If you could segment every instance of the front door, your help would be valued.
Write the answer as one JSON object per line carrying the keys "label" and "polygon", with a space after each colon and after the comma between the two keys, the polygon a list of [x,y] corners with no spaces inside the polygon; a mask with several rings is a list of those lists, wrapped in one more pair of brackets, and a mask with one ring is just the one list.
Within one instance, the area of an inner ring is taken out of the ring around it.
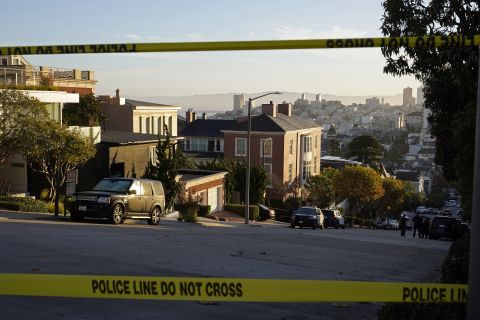
{"label": "front door", "polygon": [[211,208],[211,212],[214,212],[218,210],[218,195],[217,188],[212,188],[208,189],[208,206],[209,204]]}

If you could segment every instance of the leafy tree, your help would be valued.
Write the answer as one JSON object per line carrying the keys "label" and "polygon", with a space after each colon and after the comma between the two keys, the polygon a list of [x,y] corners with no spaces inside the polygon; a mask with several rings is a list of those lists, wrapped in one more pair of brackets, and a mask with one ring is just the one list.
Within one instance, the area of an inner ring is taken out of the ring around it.
{"label": "leafy tree", "polygon": [[197,168],[201,170],[222,171],[227,172],[225,179],[225,191],[226,203],[230,203],[232,199],[233,193],[235,189],[236,185],[235,177],[234,172],[235,163],[231,161],[222,159],[213,159],[215,160],[202,162],[196,164]]}
{"label": "leafy tree", "polygon": [[403,163],[405,154],[407,154],[409,150],[409,146],[406,142],[406,135],[401,135],[396,137],[395,137],[390,150],[385,152],[384,157],[385,160],[393,162],[398,164]]}
{"label": "leafy tree", "polygon": [[327,140],[328,150],[328,154],[332,156],[341,156],[341,151],[340,144],[338,140],[332,137],[329,137]]}
{"label": "leafy tree", "polygon": [[373,137],[368,135],[364,135],[355,138],[349,143],[347,157],[352,158],[357,161],[370,165],[376,163],[381,156],[383,149],[379,142]]}
{"label": "leafy tree", "polygon": [[94,156],[95,152],[93,145],[89,139],[82,136],[80,132],[65,127],[54,121],[49,120],[36,125],[37,133],[31,137],[29,148],[25,152],[25,156],[29,164],[33,170],[42,173],[50,184],[50,198],[55,200],[55,215],[59,215],[59,203],[60,191],[65,182],[67,172],[77,168]]}
{"label": "leafy tree", "polygon": [[335,192],[335,180],[338,174],[338,170],[331,168],[325,168],[321,174],[314,176],[309,177],[309,178],[304,186],[313,202],[314,202],[316,206],[321,208],[325,208],[331,205],[335,200],[336,193]]}
{"label": "leafy tree", "polygon": [[[425,107],[432,111],[429,119],[432,135],[436,137],[437,147],[435,162],[442,165],[445,177],[450,181],[457,181],[463,201],[464,210],[467,215],[471,212],[472,185],[475,135],[476,103],[476,88],[478,80],[479,47],[453,46],[448,48],[383,48],[382,52],[386,59],[384,72],[399,76],[406,75],[414,75],[424,86]],[[478,1],[442,0],[428,2],[413,0],[387,0],[383,2],[384,12],[381,30],[385,36],[431,35],[441,36],[454,34],[471,35],[480,33],[480,13]]]}
{"label": "leafy tree", "polygon": [[80,95],[79,103],[69,103],[65,104],[64,108],[62,113],[64,122],[69,125],[84,126],[94,126],[103,125],[107,121],[107,117],[104,113],[100,103],[93,94],[87,94],[85,95]]}
{"label": "leafy tree", "polygon": [[[250,172],[250,181],[249,196],[250,204],[262,203],[263,201],[266,189],[266,173],[263,167],[252,166]],[[234,172],[235,180],[235,190],[240,192],[240,198],[242,202],[246,201],[245,197],[246,181],[246,163],[243,161],[235,162]]]}
{"label": "leafy tree", "polygon": [[394,178],[389,177],[382,180],[382,184],[384,191],[383,196],[379,199],[378,204],[378,209],[385,213],[398,213],[401,209],[403,205],[405,194],[405,187],[402,181]]}
{"label": "leafy tree", "polygon": [[20,91],[16,90],[0,90],[0,165],[4,164],[10,156],[16,153],[22,153],[27,150],[33,136],[37,135],[37,124],[43,121],[47,121],[48,117],[47,112],[43,104],[36,99],[32,98]]}
{"label": "leafy tree", "polygon": [[404,199],[403,210],[414,210],[420,205],[424,203],[424,194],[422,193],[418,193],[415,189],[414,184],[408,181],[404,181],[404,194],[405,192]]}
{"label": "leafy tree", "polygon": [[335,180],[335,189],[340,198],[348,198],[351,205],[351,214],[356,212],[360,207],[370,205],[384,195],[384,191],[382,185],[382,180],[380,174],[372,168],[360,166],[348,166],[341,170]]}
{"label": "leafy tree", "polygon": [[176,179],[181,164],[182,154],[181,150],[177,149],[174,144],[171,143],[171,134],[169,128],[165,125],[165,139],[162,141],[159,136],[156,149],[156,157],[155,164],[149,163],[143,176],[143,178],[154,179],[160,181],[164,187],[165,197],[165,205],[167,209],[173,208],[174,203],[181,190],[181,185]]}

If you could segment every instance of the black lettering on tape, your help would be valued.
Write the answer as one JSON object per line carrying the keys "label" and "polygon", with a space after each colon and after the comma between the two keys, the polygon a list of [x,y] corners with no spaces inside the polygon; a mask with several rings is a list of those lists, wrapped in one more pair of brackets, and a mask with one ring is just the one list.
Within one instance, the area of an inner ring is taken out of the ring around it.
{"label": "black lettering on tape", "polygon": [[241,283],[237,283],[236,286],[236,293],[238,297],[242,297],[243,296],[242,285]]}
{"label": "black lettering on tape", "polygon": [[402,301],[407,301],[407,300],[410,296],[410,289],[407,287],[403,287],[403,290]]}
{"label": "black lettering on tape", "polygon": [[201,296],[201,291],[202,283],[200,282],[188,282],[184,281],[186,282],[180,282],[180,295],[185,296]]}
{"label": "black lettering on tape", "polygon": [[334,48],[334,40],[330,39],[328,39],[326,43],[327,48]]}
{"label": "black lettering on tape", "polygon": [[169,295],[174,296],[176,292],[176,290],[175,283],[171,281],[167,282],[163,281],[160,284],[160,291],[162,295]]}

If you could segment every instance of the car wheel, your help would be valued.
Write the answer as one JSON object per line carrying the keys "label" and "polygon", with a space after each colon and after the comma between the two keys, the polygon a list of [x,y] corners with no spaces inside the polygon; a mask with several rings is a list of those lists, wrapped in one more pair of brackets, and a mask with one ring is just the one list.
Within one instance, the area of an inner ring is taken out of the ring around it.
{"label": "car wheel", "polygon": [[84,215],[74,212],[73,213],[72,211],[70,216],[72,221],[79,222],[80,222],[84,220]]}
{"label": "car wheel", "polygon": [[148,224],[151,225],[158,225],[158,224],[160,221],[161,211],[159,207],[157,206],[155,207],[154,207],[151,214],[149,219],[147,221]]}
{"label": "car wheel", "polygon": [[295,224],[291,224],[290,227],[291,228],[295,228]]}
{"label": "car wheel", "polygon": [[343,224],[341,228],[344,229],[345,229],[345,225]]}
{"label": "car wheel", "polygon": [[315,229],[317,228],[317,224],[315,222],[312,227],[312,229],[316,230]]}
{"label": "car wheel", "polygon": [[119,204],[116,204],[113,208],[111,217],[110,222],[116,225],[121,223],[124,218],[124,211],[123,207]]}
{"label": "car wheel", "polygon": [[335,225],[335,229],[338,229],[339,226],[337,222]]}

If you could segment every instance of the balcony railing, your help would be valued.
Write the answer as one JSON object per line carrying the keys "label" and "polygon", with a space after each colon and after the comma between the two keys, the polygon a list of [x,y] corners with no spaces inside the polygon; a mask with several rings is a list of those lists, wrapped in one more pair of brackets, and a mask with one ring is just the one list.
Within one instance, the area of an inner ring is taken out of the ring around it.
{"label": "balcony railing", "polygon": [[55,85],[63,81],[88,81],[93,80],[93,72],[89,71],[84,71],[72,69],[52,68],[43,68],[36,66],[25,65],[20,66],[10,65],[5,67],[0,66],[0,84],[9,85],[21,85],[30,86],[51,85]]}

